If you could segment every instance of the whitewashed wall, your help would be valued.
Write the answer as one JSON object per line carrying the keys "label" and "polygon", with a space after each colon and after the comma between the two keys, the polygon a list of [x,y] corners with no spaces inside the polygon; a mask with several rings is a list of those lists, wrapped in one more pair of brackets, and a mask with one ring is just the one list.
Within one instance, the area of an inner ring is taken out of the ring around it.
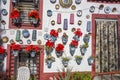
{"label": "whitewashed wall", "polygon": [[[101,3],[93,3],[89,2],[88,4],[87,0],[82,0],[81,3],[82,4],[77,5],[75,4],[75,0],[73,0],[73,5],[76,5],[76,10],[71,10],[71,8],[65,9],[61,7],[60,8],[59,10],[56,10],[55,7],[56,4],[59,4],[59,0],[54,4],[52,4],[51,5],[50,0],[43,0],[43,21],[42,30],[37,30],[37,40],[39,39],[42,40],[42,45],[44,45],[46,41],[43,37],[45,33],[50,33],[48,32],[52,29],[56,29],[61,28],[63,29],[63,20],[66,18],[68,19],[68,24],[69,22],[70,13],[74,13],[75,17],[74,23],[73,25],[69,24],[68,25],[68,30],[64,31],[65,30],[62,30],[62,33],[60,33],[58,38],[55,44],[56,46],[58,43],[62,43],[61,38],[63,33],[65,32],[68,34],[69,38],[69,40],[66,46],[65,45],[65,50],[63,56],[67,56],[71,57],[71,59],[69,63],[69,66],[73,68],[73,71],[91,71],[91,66],[89,66],[87,62],[87,58],[92,54],[92,49],[91,38],[90,36],[89,48],[88,48],[86,53],[83,57],[82,63],[79,65],[76,64],[74,57],[70,56],[69,49],[69,45],[71,41],[74,34],[71,31],[71,30],[73,27],[78,28],[80,28],[83,33],[83,36],[81,37],[80,38],[79,45],[74,55],[80,54],[80,51],[79,46],[83,44],[83,39],[84,34],[87,34],[86,27],[87,21],[91,21],[92,19],[91,20],[92,15],[89,11],[90,6],[95,6],[95,12],[93,13],[100,14],[105,14],[104,12],[104,8],[103,10],[99,10],[98,8]],[[7,0],[7,4],[5,5],[1,4],[1,8],[3,9],[7,9],[8,13],[7,17],[2,15],[2,20],[4,20],[6,21],[6,25],[5,26],[6,32],[4,31],[1,33],[0,34],[2,34],[2,36],[8,36],[10,41],[11,38],[15,40],[16,34],[16,30],[12,29],[9,29],[9,14],[10,0]],[[48,69],[45,62],[44,63],[44,72],[57,72],[57,70],[62,68],[63,66],[61,60],[61,58],[57,58],[55,54],[55,51],[52,52],[52,57],[53,55],[56,59],[54,63],[53,61],[52,68]],[[120,5],[118,4],[104,4],[104,7],[109,6],[111,9],[111,11],[113,7],[115,7],[117,8],[117,12],[110,12],[110,14],[120,14]],[[61,13],[62,19],[62,24],[57,24],[57,13]],[[76,13],[78,9],[83,11],[83,13],[81,17],[77,17]],[[53,15],[50,17],[47,16],[47,10],[51,10],[53,11]],[[23,38],[23,36],[21,36],[21,39],[24,41],[23,44],[27,44],[27,39]],[[77,23],[78,20],[82,20],[82,25],[78,26]],[[49,23],[51,23],[51,20],[55,20],[55,25],[53,26]],[[31,35],[30,35],[29,39],[32,39],[32,30],[29,30]],[[11,44],[9,42],[4,44],[3,44],[5,48],[7,48],[7,44]],[[33,41],[32,40],[32,44],[37,44],[37,41]],[[86,19],[86,15],[90,15],[90,18],[88,19]],[[7,67],[4,67],[4,71],[5,69]],[[21,31],[24,29],[20,29]],[[44,59],[46,56],[45,54]],[[6,62],[6,61],[7,60],[3,61]],[[2,27],[3,29],[3,24]],[[47,29],[49,30],[46,30]]]}

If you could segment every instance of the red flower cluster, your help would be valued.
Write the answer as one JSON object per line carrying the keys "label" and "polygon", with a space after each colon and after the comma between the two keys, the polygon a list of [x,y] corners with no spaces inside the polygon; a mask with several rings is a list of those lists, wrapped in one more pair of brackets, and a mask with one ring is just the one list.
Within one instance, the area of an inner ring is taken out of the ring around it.
{"label": "red flower cluster", "polygon": [[4,54],[5,53],[5,49],[1,46],[0,47],[0,54]]}
{"label": "red flower cluster", "polygon": [[38,19],[39,18],[39,14],[37,10],[33,10],[27,14],[29,15],[27,16]]}
{"label": "red flower cluster", "polygon": [[73,41],[69,44],[72,46],[73,46],[77,47],[78,45],[78,41],[75,40],[71,40]]}
{"label": "red flower cluster", "polygon": [[54,43],[49,40],[48,40],[45,45],[48,47],[54,48],[52,47],[54,47]]}
{"label": "red flower cluster", "polygon": [[25,47],[25,50],[28,51],[32,51],[33,50],[37,52],[40,50],[38,46],[30,45],[29,45]]}
{"label": "red flower cluster", "polygon": [[19,11],[16,9],[14,9],[12,13],[11,11],[10,18],[18,18],[20,15]]}
{"label": "red flower cluster", "polygon": [[73,33],[76,35],[78,35],[78,37],[82,36],[82,31],[81,33],[80,29],[76,29],[78,30]]}
{"label": "red flower cluster", "polygon": [[13,50],[20,50],[21,48],[22,47],[18,44],[12,43],[10,47],[12,51]]}
{"label": "red flower cluster", "polygon": [[58,37],[58,32],[56,30],[52,29],[50,32],[50,36],[51,35],[55,37]]}
{"label": "red flower cluster", "polygon": [[59,52],[64,50],[64,48],[63,44],[58,44],[56,48],[57,49],[55,50]]}

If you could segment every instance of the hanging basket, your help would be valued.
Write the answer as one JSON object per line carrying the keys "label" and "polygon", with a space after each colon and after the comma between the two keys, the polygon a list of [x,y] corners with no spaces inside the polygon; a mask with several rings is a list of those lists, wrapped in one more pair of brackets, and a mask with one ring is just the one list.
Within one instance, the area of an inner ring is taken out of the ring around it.
{"label": "hanging basket", "polygon": [[68,66],[68,62],[70,61],[62,61],[63,66],[66,67]]}
{"label": "hanging basket", "polygon": [[88,65],[92,65],[94,61],[94,58],[90,57],[89,59],[88,57]]}
{"label": "hanging basket", "polygon": [[80,41],[80,39],[78,35],[74,35],[73,38],[74,40],[79,41]]}
{"label": "hanging basket", "polygon": [[52,66],[53,61],[51,60],[47,60],[46,63],[47,63],[47,67],[49,68],[53,67]]}
{"label": "hanging basket", "polygon": [[80,51],[82,56],[84,56],[87,50],[87,48],[81,47],[80,46]]}

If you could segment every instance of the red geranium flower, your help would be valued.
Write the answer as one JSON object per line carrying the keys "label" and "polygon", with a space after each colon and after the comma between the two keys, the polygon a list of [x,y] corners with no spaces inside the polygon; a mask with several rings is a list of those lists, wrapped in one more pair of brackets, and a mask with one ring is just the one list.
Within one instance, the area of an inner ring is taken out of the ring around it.
{"label": "red geranium flower", "polygon": [[63,44],[58,44],[56,48],[57,49],[55,50],[59,52],[64,50],[64,48]]}
{"label": "red geranium flower", "polygon": [[12,13],[11,11],[10,18],[18,18],[20,15],[19,11],[16,9],[14,9]]}
{"label": "red geranium flower", "polygon": [[38,19],[39,18],[39,14],[37,10],[33,10],[27,14],[29,15],[27,16]]}
{"label": "red geranium flower", "polygon": [[21,48],[22,47],[18,44],[12,43],[10,47],[11,47],[11,50],[20,50]]}
{"label": "red geranium flower", "polygon": [[82,33],[80,29],[76,29],[78,30],[73,33],[76,35],[78,35],[78,37],[82,36]]}
{"label": "red geranium flower", "polygon": [[35,51],[39,51],[41,49],[37,46],[32,46],[32,49]]}
{"label": "red geranium flower", "polygon": [[1,46],[0,47],[0,54],[4,54],[5,53],[5,49]]}
{"label": "red geranium flower", "polygon": [[49,40],[48,40],[45,45],[48,47],[52,47],[50,48],[54,47],[54,43]]}
{"label": "red geranium flower", "polygon": [[55,37],[58,37],[58,32],[56,30],[52,29],[50,32],[50,36],[51,35]]}
{"label": "red geranium flower", "polygon": [[78,41],[75,40],[71,40],[73,41],[69,44],[72,46],[73,46],[77,47],[78,45]]}
{"label": "red geranium flower", "polygon": [[32,46],[34,45],[29,45],[25,47],[26,52],[27,51],[31,51],[32,50]]}

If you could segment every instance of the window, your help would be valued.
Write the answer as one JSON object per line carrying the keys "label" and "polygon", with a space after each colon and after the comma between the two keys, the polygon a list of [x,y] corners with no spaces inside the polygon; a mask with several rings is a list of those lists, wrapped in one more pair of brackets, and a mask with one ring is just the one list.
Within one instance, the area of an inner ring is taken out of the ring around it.
{"label": "window", "polygon": [[[27,53],[21,50],[18,54],[18,56],[14,56],[12,52],[10,52],[7,56],[7,77],[12,79],[16,79],[17,78],[17,74],[18,72],[17,71],[19,67],[25,65],[23,66],[27,66],[30,70],[30,75],[31,79],[35,78],[36,80],[40,80],[40,53],[35,54],[35,57],[32,57],[30,53]],[[10,50],[10,47],[9,48]]]}
{"label": "window", "polygon": [[119,23],[120,19],[119,20],[120,15],[113,15],[97,14],[93,14],[92,17],[92,27],[93,25],[92,31],[93,35],[92,36],[92,52],[95,57],[95,62],[93,66],[92,65],[92,70],[94,73],[94,75],[101,76],[102,78],[101,80],[105,79],[103,78],[107,79],[108,75],[110,75],[109,78],[111,79],[109,80],[112,80],[112,77],[110,77],[111,76],[113,76],[113,74],[119,73],[120,69],[120,55],[119,57],[120,53],[120,49],[119,45],[120,41],[119,38],[120,40],[120,34],[119,29],[120,31],[120,27]]}
{"label": "window", "polygon": [[[10,9],[11,7],[10,12],[10,17],[11,17],[10,20],[10,28],[20,28],[35,29],[41,29],[42,27],[41,22],[42,24],[41,20],[42,22],[42,0],[16,0],[18,1],[14,0],[11,0],[10,7],[11,5]],[[34,17],[35,16],[30,17],[29,14],[29,13],[33,11],[34,11],[38,12],[35,14],[38,14],[38,18]],[[17,10],[19,14],[16,19],[15,17],[14,19],[14,16],[12,16],[11,15],[16,10]]]}

